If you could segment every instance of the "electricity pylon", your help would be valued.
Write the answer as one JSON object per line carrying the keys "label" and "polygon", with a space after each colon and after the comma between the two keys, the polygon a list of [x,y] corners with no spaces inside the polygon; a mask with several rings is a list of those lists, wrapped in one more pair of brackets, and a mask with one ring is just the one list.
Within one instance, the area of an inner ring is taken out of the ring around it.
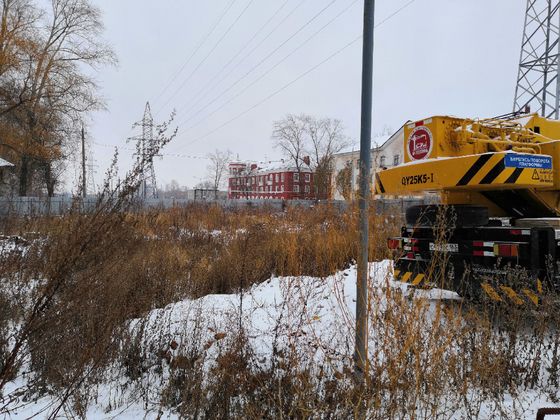
{"label": "electricity pylon", "polygon": [[530,109],[545,117],[559,118],[560,96],[560,9],[560,0],[528,0],[527,4],[517,80],[513,111],[525,111]]}
{"label": "electricity pylon", "polygon": [[154,124],[149,103],[147,101],[142,121],[135,123],[133,127],[141,127],[142,133],[140,136],[129,138],[137,141],[137,154],[139,154],[142,164],[143,171],[141,175],[141,181],[139,193],[142,199],[151,198],[157,198],[158,196],[155,171],[153,163],[154,152],[156,145],[153,131],[154,129]]}

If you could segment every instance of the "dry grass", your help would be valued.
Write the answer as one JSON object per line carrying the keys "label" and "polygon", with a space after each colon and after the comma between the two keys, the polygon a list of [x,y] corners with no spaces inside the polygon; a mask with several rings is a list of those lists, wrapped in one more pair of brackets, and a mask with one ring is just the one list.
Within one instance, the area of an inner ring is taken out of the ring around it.
{"label": "dry grass", "polygon": [[[239,292],[274,275],[325,277],[351,265],[357,256],[357,209],[341,212],[327,206],[310,209],[291,208],[285,214],[262,209],[227,211],[215,206],[193,206],[137,213],[124,211],[28,220],[17,219],[3,225],[3,236],[17,235],[26,252],[4,252],[0,260],[2,283],[0,290],[0,414],[24,396],[30,401],[49,393],[76,416],[84,415],[98,384],[106,383],[112,375],[127,379],[124,388],[133,390],[139,401],[159,404],[188,418],[342,418],[367,414],[367,418],[447,418],[459,414],[466,418],[513,418],[524,414],[527,407],[521,396],[527,389],[546,394],[551,401],[558,401],[558,368],[560,345],[556,297],[545,298],[542,311],[508,307],[428,305],[425,300],[411,299],[390,288],[371,288],[369,372],[366,388],[355,387],[350,356],[352,319],[344,320],[341,341],[325,343],[319,330],[311,340],[300,322],[313,316],[306,304],[312,300],[299,289],[286,294],[285,316],[278,320],[278,340],[269,359],[263,362],[243,326],[233,316],[226,335],[215,334],[208,342],[203,318],[183,334],[179,349],[173,349],[172,338],[164,335],[148,345],[146,339],[163,331],[168,320],[158,320],[155,334],[143,317],[149,311],[186,298],[194,298],[213,293]],[[386,259],[385,238],[397,232],[401,220],[371,214],[371,260]],[[1,394],[14,379],[25,384],[17,391]],[[140,319],[133,329],[129,323],[132,318]],[[328,355],[317,364],[317,354]],[[514,404],[503,402],[506,395]]]}

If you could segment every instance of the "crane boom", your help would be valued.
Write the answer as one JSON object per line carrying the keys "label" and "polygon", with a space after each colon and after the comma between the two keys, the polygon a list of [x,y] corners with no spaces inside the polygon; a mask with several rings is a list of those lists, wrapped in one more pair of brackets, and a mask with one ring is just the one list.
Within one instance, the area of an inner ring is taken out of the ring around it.
{"label": "crane boom", "polygon": [[[440,192],[442,204],[478,204],[488,207],[490,216],[535,217],[560,216],[560,122],[539,117],[536,113],[520,118],[505,120],[475,120],[438,116],[405,125],[405,164],[389,169],[382,169],[375,174],[375,193],[381,195],[408,195],[427,191]],[[527,203],[520,212],[518,201],[520,197]]]}

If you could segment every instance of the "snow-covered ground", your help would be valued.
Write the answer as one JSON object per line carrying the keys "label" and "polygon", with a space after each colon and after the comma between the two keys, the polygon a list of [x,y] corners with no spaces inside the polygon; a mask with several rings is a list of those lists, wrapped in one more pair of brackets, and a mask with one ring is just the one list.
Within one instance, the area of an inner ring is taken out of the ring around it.
{"label": "snow-covered ground", "polygon": [[[211,295],[195,300],[187,300],[171,304],[164,308],[153,310],[143,318],[130,321],[131,331],[143,331],[143,351],[154,353],[164,349],[167,359],[172,359],[189,347],[197,346],[191,342],[196,339],[205,349],[204,357],[199,362],[203,364],[211,364],[222,343],[242,324],[250,343],[255,350],[261,363],[266,364],[272,353],[274,346],[290,344],[310,346],[316,350],[309,357],[318,364],[326,357],[336,362],[336,358],[349,358],[352,353],[356,291],[356,273],[355,266],[324,279],[305,277],[274,277],[242,294]],[[158,393],[162,390],[156,384],[152,388],[153,398],[140,400],[131,392],[119,392],[114,383],[99,388],[97,400],[88,406],[87,419],[119,418],[126,419],[149,418],[176,418],[175,414],[162,410],[158,403]],[[370,290],[373,295],[381,296],[386,286],[400,288],[407,294],[406,286],[394,283],[391,279],[392,266],[389,261],[370,264]],[[13,412],[6,418],[15,419],[29,418],[38,412],[39,419],[47,416],[54,400],[45,398],[32,404],[13,403]],[[521,399],[524,403],[525,418],[534,418],[537,408],[552,405],[542,395],[528,392]],[[439,294],[438,290],[418,293],[421,299],[429,300]],[[8,393],[22,383],[14,383],[7,388]],[[166,374],[166,370],[157,381],[161,383]],[[454,418],[463,418],[460,412]],[[382,298],[375,303],[384,304]],[[124,379],[117,378],[116,383]],[[505,404],[509,403],[506,395]]]}

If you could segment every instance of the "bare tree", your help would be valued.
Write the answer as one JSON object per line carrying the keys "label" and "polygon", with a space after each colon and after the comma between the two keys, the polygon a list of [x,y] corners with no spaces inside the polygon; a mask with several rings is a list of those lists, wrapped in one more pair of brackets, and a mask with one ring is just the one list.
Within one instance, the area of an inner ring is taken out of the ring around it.
{"label": "bare tree", "polygon": [[187,187],[181,185],[177,180],[173,179],[168,183],[166,184],[164,189],[162,192],[162,196],[166,198],[187,198]]}
{"label": "bare tree", "polygon": [[[37,22],[42,15],[32,2],[32,0],[2,0],[1,6],[0,27],[0,76],[5,83],[4,86],[14,82],[15,77],[24,73],[25,65],[33,48],[33,41],[37,35],[36,26]],[[6,112],[6,111],[1,104],[0,112]]]}
{"label": "bare tree", "polygon": [[347,137],[345,136],[343,126],[341,121],[337,119],[324,118],[320,119],[310,116],[305,116],[305,122],[306,131],[309,139],[307,150],[312,162],[315,172],[314,180],[317,197],[324,198],[331,198],[331,180],[333,176],[333,159],[334,155],[342,150],[348,143]]}
{"label": "bare tree", "polygon": [[200,182],[195,185],[195,189],[203,189],[207,190],[214,189],[214,184],[212,181],[208,180],[205,180]]}
{"label": "bare tree", "polygon": [[24,130],[22,129],[24,114],[17,109],[30,101],[30,78],[33,68],[33,58],[35,54],[38,36],[37,31],[37,23],[41,14],[31,0],[2,0],[1,5],[0,28],[0,156],[16,163],[21,153]]}
{"label": "bare tree", "polygon": [[207,167],[209,181],[211,186],[217,191],[222,185],[225,178],[224,176],[227,172],[228,168],[228,165],[231,160],[233,153],[229,150],[224,151],[220,151],[216,149],[213,153],[208,154],[207,157],[210,162]]}
{"label": "bare tree", "polygon": [[173,194],[177,193],[181,191],[181,187],[177,180],[173,179],[172,179],[170,183],[168,183],[165,187],[165,192],[168,193]]}
{"label": "bare tree", "polygon": [[[103,107],[103,103],[96,94],[97,88],[95,81],[84,72],[84,66],[96,67],[103,64],[114,64],[116,60],[113,51],[100,40],[103,28],[100,11],[87,0],[51,0],[50,13],[32,13],[32,1],[3,0],[2,23],[6,25],[5,33],[22,33],[15,29],[23,24],[16,17],[23,13],[17,8],[24,4],[28,5],[26,36],[24,40],[26,59],[13,68],[17,74],[8,85],[3,85],[1,102],[3,119],[0,123],[11,126],[10,131],[17,133],[8,147],[17,155],[19,171],[19,195],[27,195],[33,176],[40,173],[49,195],[53,195],[56,179],[53,163],[64,160],[69,139],[78,138],[77,129],[81,124],[86,113]],[[3,47],[0,40],[0,54],[9,62],[13,55],[8,47]],[[2,71],[2,58],[0,58],[0,71]]]}
{"label": "bare tree", "polygon": [[305,153],[306,129],[306,115],[298,115],[288,114],[284,119],[274,122],[272,136],[274,143],[274,147],[278,148],[282,153],[296,168],[299,173],[301,171],[301,167]]}
{"label": "bare tree", "polygon": [[321,119],[305,114],[295,115],[289,114],[282,120],[274,122],[273,133],[272,137],[276,148],[280,149],[283,154],[296,168],[300,173],[305,160],[304,157],[309,156],[309,165],[315,172],[315,186],[316,196],[322,198],[330,198],[331,180],[333,171],[332,164],[334,155],[342,150],[348,143],[341,120],[326,118]]}

